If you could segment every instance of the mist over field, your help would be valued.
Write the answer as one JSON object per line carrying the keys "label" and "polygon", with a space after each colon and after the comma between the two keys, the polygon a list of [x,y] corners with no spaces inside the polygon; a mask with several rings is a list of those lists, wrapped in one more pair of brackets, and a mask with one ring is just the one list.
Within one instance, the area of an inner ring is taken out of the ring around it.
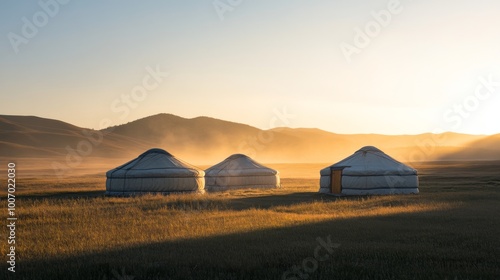
{"label": "mist over field", "polygon": [[1,138],[0,146],[4,152],[2,157],[14,157],[28,168],[38,168],[66,174],[83,169],[106,170],[131,160],[150,148],[156,147],[164,149],[180,159],[196,165],[205,166],[213,165],[236,153],[242,153],[264,163],[314,163],[331,164],[353,153],[363,146],[369,145],[376,146],[400,161],[411,164],[428,161],[473,160],[494,160],[500,158],[500,135],[483,136],[452,133],[408,135],[349,134],[337,134],[313,128],[294,129],[285,127],[263,130],[247,125],[206,117],[188,119],[168,114],[160,114],[101,130],[92,130],[75,126],[61,121],[35,117],[11,116],[0,116]]}
{"label": "mist over field", "polygon": [[500,0],[446,0],[436,1],[380,0],[332,1],[323,0],[97,1],[40,0],[36,1],[0,1],[0,218],[0,279],[107,280],[137,280],[198,279],[231,280],[278,279],[287,280],[340,279],[383,280],[479,280],[500,279],[500,82]]}

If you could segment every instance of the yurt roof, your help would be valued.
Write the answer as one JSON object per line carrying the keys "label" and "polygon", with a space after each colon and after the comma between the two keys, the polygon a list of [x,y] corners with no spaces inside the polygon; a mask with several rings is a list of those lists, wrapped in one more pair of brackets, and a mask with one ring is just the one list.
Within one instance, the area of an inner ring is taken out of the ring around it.
{"label": "yurt roof", "polygon": [[332,165],[321,170],[321,175],[329,175],[332,169],[343,169],[343,175],[357,175],[361,176],[376,175],[416,175],[418,171],[394,159],[377,148],[372,146],[365,146],[360,149],[350,156]]}
{"label": "yurt roof", "polygon": [[247,156],[243,154],[233,154],[221,162],[207,169],[206,172],[207,176],[233,176],[244,175],[248,176],[257,175],[274,175],[278,174],[278,171],[265,166],[259,163]]}
{"label": "yurt roof", "polygon": [[175,157],[163,149],[153,148],[143,153],[136,158],[118,167],[107,172],[106,174],[108,178],[146,178],[179,177],[203,177],[205,172]]}

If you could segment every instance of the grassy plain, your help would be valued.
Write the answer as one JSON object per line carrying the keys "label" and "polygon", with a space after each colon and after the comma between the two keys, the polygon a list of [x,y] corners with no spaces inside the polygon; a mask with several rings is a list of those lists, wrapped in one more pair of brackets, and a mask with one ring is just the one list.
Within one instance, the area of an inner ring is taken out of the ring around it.
{"label": "grassy plain", "polygon": [[[327,165],[297,164],[270,165],[282,171],[282,188],[271,190],[240,190],[206,195],[150,195],[128,198],[104,197],[105,179],[100,173],[59,179],[20,173],[17,183],[18,211],[16,278],[7,269],[6,262],[2,260],[0,278],[5,279],[443,279],[500,279],[500,162],[442,162],[419,164],[420,195],[337,197],[317,194],[319,168]],[[315,255],[315,250],[322,244],[318,239],[338,244],[328,250],[324,248]],[[7,242],[2,237],[1,254],[6,258]],[[2,236],[8,232],[3,228]]]}

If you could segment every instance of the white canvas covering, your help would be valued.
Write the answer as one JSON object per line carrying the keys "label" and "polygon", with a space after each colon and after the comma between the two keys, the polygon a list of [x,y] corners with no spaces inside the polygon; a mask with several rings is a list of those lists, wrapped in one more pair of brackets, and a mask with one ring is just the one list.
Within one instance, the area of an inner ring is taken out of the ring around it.
{"label": "white canvas covering", "polygon": [[219,191],[242,188],[275,188],[280,187],[280,181],[279,172],[270,168],[263,166],[247,156],[242,154],[234,154],[223,161],[209,168],[205,171],[206,189],[208,191]]}
{"label": "white canvas covering", "polygon": [[123,165],[111,170],[106,173],[107,178],[106,185],[106,194],[111,195],[129,195],[145,193],[164,193],[187,192],[204,192],[204,171],[199,169],[176,158],[167,152],[161,149],[150,149],[142,154],[137,158]]}
{"label": "white canvas covering", "polygon": [[340,195],[355,195],[378,194],[399,194],[418,193],[418,181],[417,170],[403,164],[392,158],[375,147],[370,146],[366,146],[357,151],[352,155],[333,165],[325,168],[320,171],[321,176],[320,181],[320,193],[331,193],[330,189],[332,169],[341,169],[342,173],[341,182],[342,190]]}

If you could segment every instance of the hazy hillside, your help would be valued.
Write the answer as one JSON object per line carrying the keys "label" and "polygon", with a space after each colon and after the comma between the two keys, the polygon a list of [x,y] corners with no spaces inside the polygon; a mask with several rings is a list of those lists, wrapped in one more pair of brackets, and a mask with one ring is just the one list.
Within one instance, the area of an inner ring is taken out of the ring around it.
{"label": "hazy hillside", "polygon": [[496,134],[498,135],[494,135],[480,138],[470,142],[466,145],[450,150],[443,154],[440,159],[444,159],[446,160],[450,159],[457,160],[470,160],[493,159],[500,159],[500,134]]}
{"label": "hazy hillside", "polygon": [[[150,146],[136,139],[113,134],[105,135],[100,132],[81,128],[61,121],[31,116],[0,116],[0,142],[1,156],[20,157],[65,157],[70,151],[79,149],[89,156],[103,157],[135,154],[140,151]],[[89,137],[94,138],[94,142],[90,141]]]}
{"label": "hazy hillside", "polygon": [[251,126],[207,117],[200,117],[188,119],[169,114],[159,114],[100,131],[95,131],[82,128],[61,121],[29,116],[0,116],[0,140],[1,156],[16,157],[42,157],[64,159],[72,149],[85,148],[85,142],[90,143],[89,134],[100,142],[92,144],[92,149],[88,157],[123,158],[134,157],[149,148],[158,147],[165,149],[177,156],[195,164],[213,164],[234,153],[244,153],[262,162],[317,162],[332,163],[349,155],[361,147],[367,145],[374,145],[401,161],[460,160],[481,160],[500,159],[500,134],[486,137],[453,133],[390,136],[392,135],[362,134],[351,135],[337,134],[313,128],[277,128],[265,131]]}
{"label": "hazy hillside", "polygon": [[[223,159],[233,153],[244,153],[265,160],[287,161],[292,158],[289,154],[294,151],[294,147],[303,147],[305,143],[298,137],[277,132],[265,132],[252,126],[206,117],[200,117],[188,119],[169,114],[160,114],[137,120],[123,125],[109,128],[103,131],[149,142],[152,146],[163,147],[173,154],[178,155],[189,160],[208,163]],[[303,149],[294,152],[301,155]]]}
{"label": "hazy hillside", "polygon": [[275,130],[287,135],[299,137],[306,143],[309,143],[309,150],[315,154],[324,155],[319,157],[320,161],[326,155],[336,158],[340,155],[342,158],[351,154],[358,149],[363,146],[369,145],[376,146],[392,156],[402,161],[418,161],[441,160],[468,159],[500,159],[500,136],[493,136],[485,138],[482,136],[452,133],[435,134],[403,135],[355,134],[337,134],[317,129],[308,129],[276,128]]}

